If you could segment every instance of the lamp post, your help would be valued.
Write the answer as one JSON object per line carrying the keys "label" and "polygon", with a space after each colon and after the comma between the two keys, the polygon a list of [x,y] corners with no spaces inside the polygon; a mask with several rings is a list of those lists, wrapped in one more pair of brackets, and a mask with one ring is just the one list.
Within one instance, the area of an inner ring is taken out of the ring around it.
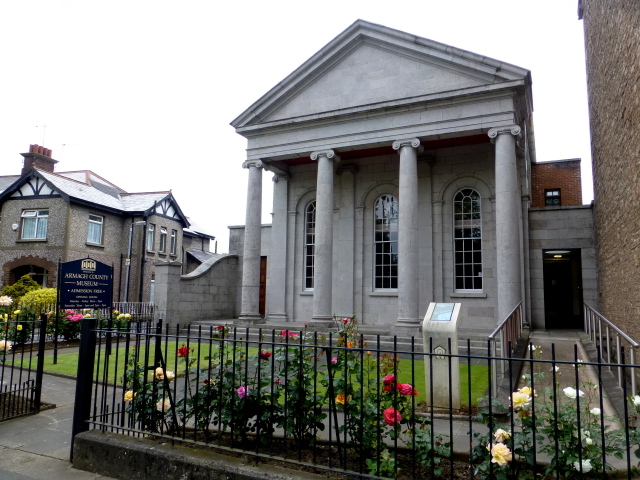
{"label": "lamp post", "polygon": [[132,234],[134,225],[145,225],[146,221],[142,221],[132,222],[130,226],[129,234],[128,249],[126,263],[125,291],[125,303],[128,303],[129,286],[131,265],[132,239]]}

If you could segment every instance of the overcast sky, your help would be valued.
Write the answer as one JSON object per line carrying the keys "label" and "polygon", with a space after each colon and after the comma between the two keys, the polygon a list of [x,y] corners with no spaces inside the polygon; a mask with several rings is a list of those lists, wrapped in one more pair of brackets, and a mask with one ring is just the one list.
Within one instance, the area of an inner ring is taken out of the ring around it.
{"label": "overcast sky", "polygon": [[[59,171],[89,169],[129,192],[172,190],[184,212],[218,238],[218,252],[227,251],[229,225],[244,224],[246,199],[247,171],[241,168],[247,144],[228,123],[358,18],[518,65],[532,71],[537,161],[582,157],[583,199],[586,204],[593,199],[582,23],[577,17],[577,0],[513,0],[333,1],[179,1],[6,0],[0,4],[0,175],[18,174],[22,166],[22,154],[33,142],[51,148]],[[263,222],[269,223],[272,200],[271,174],[264,177]]]}

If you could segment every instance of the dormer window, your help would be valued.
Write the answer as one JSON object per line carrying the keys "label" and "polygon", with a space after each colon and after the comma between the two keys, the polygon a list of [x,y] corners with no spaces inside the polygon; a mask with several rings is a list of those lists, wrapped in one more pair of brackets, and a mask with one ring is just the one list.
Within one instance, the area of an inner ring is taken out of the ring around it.
{"label": "dormer window", "polygon": [[46,240],[47,235],[48,217],[48,210],[26,210],[22,212],[22,233],[21,238],[31,240]]}

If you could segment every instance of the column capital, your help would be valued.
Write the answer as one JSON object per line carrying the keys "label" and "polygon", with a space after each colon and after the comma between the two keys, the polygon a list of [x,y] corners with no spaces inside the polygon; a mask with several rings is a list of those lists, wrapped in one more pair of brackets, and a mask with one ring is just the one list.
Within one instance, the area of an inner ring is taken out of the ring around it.
{"label": "column capital", "polygon": [[333,160],[337,163],[340,162],[340,157],[335,151],[331,149],[326,149],[328,150],[315,151],[311,153],[310,157],[312,161],[317,161],[319,157],[323,156],[331,160]]}
{"label": "column capital", "polygon": [[337,175],[341,175],[344,173],[350,173],[354,176],[359,170],[357,165],[350,164],[352,165],[344,165],[338,168],[336,172]]}
{"label": "column capital", "polygon": [[278,183],[278,181],[283,180],[288,182],[291,181],[291,177],[292,178],[290,174],[277,174],[272,177],[272,181],[275,183]]}
{"label": "column capital", "polygon": [[393,142],[392,147],[394,150],[398,150],[402,147],[404,147],[409,146],[417,149],[417,148],[421,147],[420,139],[416,138],[408,138],[410,139],[405,139],[397,140]]}
{"label": "column capital", "polygon": [[488,135],[491,139],[495,139],[498,135],[505,134],[510,134],[516,137],[520,137],[521,130],[518,125],[511,125],[509,126],[492,128],[488,131]]}
{"label": "column capital", "polygon": [[251,168],[249,167],[263,168],[265,167],[264,163],[260,160],[248,160],[244,162],[243,161],[242,168]]}

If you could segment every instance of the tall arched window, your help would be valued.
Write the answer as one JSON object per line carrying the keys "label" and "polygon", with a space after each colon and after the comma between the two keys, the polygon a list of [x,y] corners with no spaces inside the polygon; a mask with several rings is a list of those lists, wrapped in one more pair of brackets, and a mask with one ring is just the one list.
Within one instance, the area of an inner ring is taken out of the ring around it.
{"label": "tall arched window", "polygon": [[481,198],[477,191],[467,188],[459,191],[454,198],[454,251],[455,273],[455,290],[482,290],[482,245]]}
{"label": "tall arched window", "polygon": [[374,289],[396,289],[398,285],[398,274],[397,270],[398,260],[398,202],[396,198],[390,195],[382,195],[376,199],[374,207]]}
{"label": "tall arched window", "polygon": [[307,205],[305,212],[305,229],[304,252],[304,289],[314,289],[314,269],[315,247],[315,235],[316,213],[316,202],[314,201]]}

